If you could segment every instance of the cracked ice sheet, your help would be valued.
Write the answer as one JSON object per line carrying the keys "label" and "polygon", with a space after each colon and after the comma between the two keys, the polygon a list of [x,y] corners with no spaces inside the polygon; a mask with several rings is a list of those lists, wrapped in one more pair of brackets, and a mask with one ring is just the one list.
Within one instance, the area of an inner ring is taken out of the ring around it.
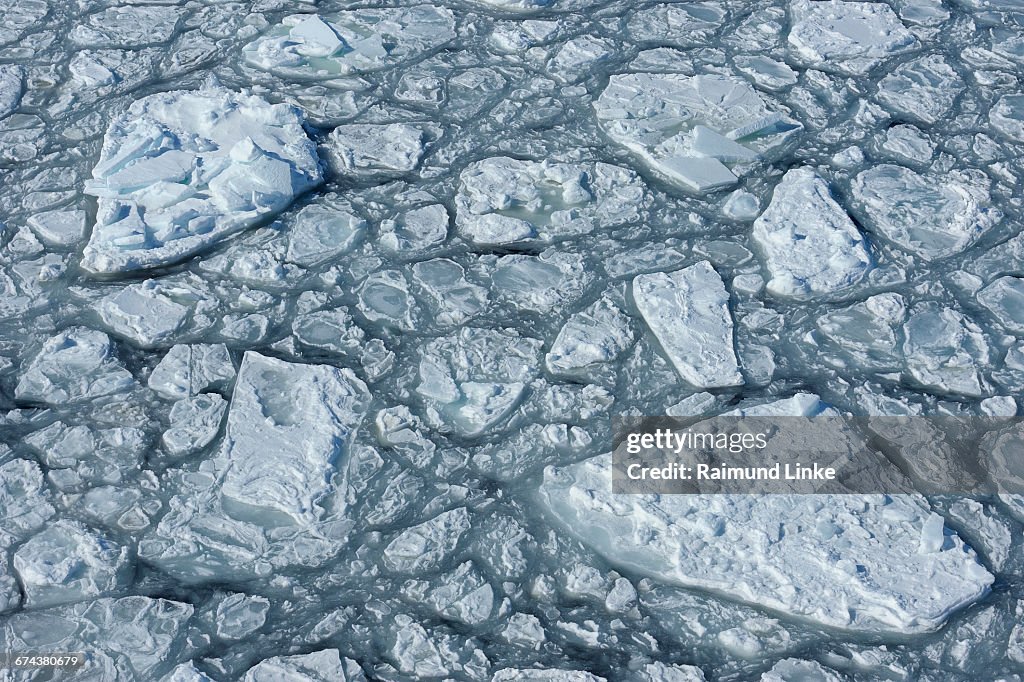
{"label": "cracked ice sheet", "polygon": [[[546,470],[539,497],[549,512],[571,532],[615,564],[672,584],[698,588],[836,628],[874,632],[928,632],[939,628],[954,611],[986,594],[994,579],[975,554],[954,532],[944,530],[942,518],[932,513],[923,498],[913,496],[813,495],[611,495],[611,455],[602,455],[571,466]],[[782,402],[763,409],[793,414],[794,402]]]}

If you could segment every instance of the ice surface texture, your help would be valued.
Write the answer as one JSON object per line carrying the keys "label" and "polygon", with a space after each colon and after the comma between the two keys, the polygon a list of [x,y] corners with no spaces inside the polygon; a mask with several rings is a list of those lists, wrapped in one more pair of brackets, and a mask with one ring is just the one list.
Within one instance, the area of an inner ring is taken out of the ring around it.
{"label": "ice surface texture", "polygon": [[[76,673],[3,669],[4,680],[221,682],[411,680],[596,682],[1018,680],[1024,671],[1024,496],[611,496],[607,457],[616,416],[754,414],[1016,416],[1024,390],[1024,3],[1020,0],[693,0],[481,0],[354,3],[337,0],[0,0],[0,612],[0,653],[85,651],[91,659]],[[933,452],[926,445],[889,455],[912,474],[935,464]],[[1002,484],[1024,475],[1012,456],[996,471]],[[1009,436],[991,440],[992,452],[1020,449]]]}

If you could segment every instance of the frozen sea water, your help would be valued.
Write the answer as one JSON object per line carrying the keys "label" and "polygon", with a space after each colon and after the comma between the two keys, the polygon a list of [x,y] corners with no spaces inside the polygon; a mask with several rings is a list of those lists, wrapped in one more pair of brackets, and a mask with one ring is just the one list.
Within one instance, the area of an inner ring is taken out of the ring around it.
{"label": "frozen sea water", "polygon": [[[633,2],[629,0],[400,0],[383,4],[301,0],[0,0],[0,581],[0,654],[85,652],[89,660],[78,672],[0,668],[0,680],[308,681],[423,680],[594,682],[1024,680],[1024,496],[613,496],[607,483],[612,418],[618,415],[1016,415],[1024,392],[1024,78],[1024,4],[1018,0]],[[999,473],[1021,475],[1012,457]]]}

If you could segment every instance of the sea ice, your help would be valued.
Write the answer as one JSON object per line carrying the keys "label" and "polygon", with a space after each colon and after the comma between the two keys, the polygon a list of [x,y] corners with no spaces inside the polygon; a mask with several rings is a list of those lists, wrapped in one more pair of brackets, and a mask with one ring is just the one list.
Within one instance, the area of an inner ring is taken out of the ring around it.
{"label": "sea ice", "polygon": [[7,117],[16,111],[20,105],[23,92],[24,69],[19,65],[15,64],[0,65],[0,119]]}
{"label": "sea ice", "polygon": [[342,659],[337,649],[326,649],[306,654],[273,657],[262,661],[248,670],[242,678],[242,682],[326,682],[365,682],[365,675],[356,663],[350,659]]}
{"label": "sea ice", "polygon": [[178,400],[209,391],[222,391],[228,388],[235,378],[235,368],[226,346],[222,344],[197,344],[195,345],[176,345],[171,348],[150,374],[148,382],[149,387],[165,398]]}
{"label": "sea ice", "polygon": [[965,83],[958,73],[938,55],[931,55],[901,65],[879,82],[878,100],[890,110],[902,116],[930,125],[934,124],[951,110],[956,99],[965,90]]}
{"label": "sea ice", "polygon": [[755,220],[752,235],[763,253],[771,277],[766,289],[775,296],[808,298],[836,293],[860,282],[872,266],[872,260],[863,236],[843,209],[831,195],[828,185],[810,169],[799,168],[788,171],[776,187],[770,204],[763,214]]}
{"label": "sea ice", "polygon": [[788,36],[789,53],[799,62],[818,69],[837,72],[846,75],[863,75],[888,58],[917,48],[919,44],[913,33],[905,28],[893,10],[885,3],[851,2],[839,0],[795,0],[790,6],[793,24]]}
{"label": "sea ice", "polygon": [[992,312],[999,324],[1013,334],[1020,336],[1024,334],[1024,279],[1006,276],[998,278],[979,292],[977,296],[978,302]]}
{"label": "sea ice", "polygon": [[342,12],[329,16],[298,14],[288,16],[263,36],[245,46],[243,54],[248,64],[284,77],[306,79],[324,79],[384,69],[421,57],[455,38],[454,16],[451,10],[424,4],[401,8],[360,9]]}
{"label": "sea ice", "polygon": [[[837,628],[875,632],[926,632],[938,629],[952,612],[986,594],[994,578],[955,534],[947,532],[940,552],[918,553],[919,537],[931,513],[922,498],[910,496],[818,495],[612,495],[611,490],[611,456],[603,455],[567,467],[546,469],[540,497],[547,510],[567,529],[616,565],[651,576],[661,582],[702,589]],[[797,414],[787,402],[753,410]],[[833,532],[821,533],[823,521],[829,524]]]}
{"label": "sea ice", "polygon": [[923,303],[913,308],[904,329],[905,338],[903,348],[909,375],[923,387],[947,394],[951,393],[974,397],[980,397],[986,393],[986,384],[978,369],[988,366],[990,354],[988,344],[980,328],[958,311],[932,303]]}
{"label": "sea ice", "polygon": [[674,184],[699,192],[711,191],[731,186],[758,160],[769,158],[803,128],[777,103],[768,104],[748,83],[735,78],[715,75],[686,76],[675,74],[630,73],[612,76],[607,87],[594,104],[599,123],[609,137],[635,154],[652,170]]}
{"label": "sea ice", "polygon": [[63,331],[46,340],[39,352],[22,374],[15,390],[16,398],[23,401],[33,401],[59,405],[128,391],[136,385],[134,379],[117,358],[113,344],[105,333],[82,327],[74,327]]}
{"label": "sea ice", "polygon": [[656,273],[637,276],[633,281],[633,298],[640,313],[681,377],[697,388],[714,388],[741,385],[743,381],[734,349],[733,322],[729,307],[729,295],[721,278],[708,261],[702,261],[692,266],[670,273]]}
{"label": "sea ice", "polygon": [[526,161],[505,157],[492,157],[469,165],[461,174],[459,190],[456,196],[456,225],[460,233],[477,245],[494,246],[546,243],[573,238],[640,219],[647,200],[646,189],[635,173],[609,164],[574,164]]}
{"label": "sea ice", "polygon": [[434,142],[441,137],[441,128],[432,124],[393,123],[389,124],[358,124],[337,126],[330,134],[323,150],[334,171],[340,176],[368,177],[373,178],[405,175],[417,169],[430,143]]}
{"label": "sea ice", "polygon": [[993,128],[1008,137],[1018,142],[1024,142],[1024,95],[1010,94],[1001,96],[990,110],[989,118]]}
{"label": "sea ice", "polygon": [[964,251],[1002,219],[1002,212],[991,205],[988,179],[978,171],[955,171],[946,175],[921,174],[901,166],[883,164],[861,171],[852,182],[853,210],[862,217],[867,225],[898,246],[927,260],[944,258]]}
{"label": "sea ice", "polygon": [[295,197],[323,181],[315,147],[303,131],[300,111],[285,104],[271,105],[257,96],[236,93],[214,85],[198,91],[171,91],[147,96],[133,103],[127,113],[113,122],[106,133],[102,152],[85,191],[99,198],[97,221],[81,262],[84,268],[97,273],[124,272],[176,262],[287,207]]}
{"label": "sea ice", "polygon": [[571,316],[560,330],[545,357],[545,365],[552,374],[574,377],[584,377],[598,365],[613,362],[634,343],[635,335],[628,317],[612,300],[605,296],[583,310]]}

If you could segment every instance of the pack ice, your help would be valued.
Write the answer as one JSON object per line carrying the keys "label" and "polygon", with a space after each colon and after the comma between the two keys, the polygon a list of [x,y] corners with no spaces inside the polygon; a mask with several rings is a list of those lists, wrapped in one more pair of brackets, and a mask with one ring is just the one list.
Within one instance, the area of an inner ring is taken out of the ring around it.
{"label": "pack ice", "polygon": [[243,54],[248,63],[258,68],[286,77],[322,79],[374,71],[400,64],[439,47],[455,37],[454,15],[450,10],[429,5],[416,5],[403,8],[368,8],[344,12],[329,16],[302,14],[286,16],[279,25],[244,47]]}
{"label": "pack ice", "polygon": [[670,182],[692,191],[705,192],[730,187],[760,160],[770,158],[802,129],[802,125],[791,118],[778,102],[768,102],[744,81],[734,77],[714,75],[687,76],[678,74],[628,73],[611,76],[608,85],[594,104],[599,123],[609,138],[635,154],[650,169]]}
{"label": "pack ice", "polygon": [[314,145],[302,128],[303,120],[298,110],[285,104],[272,105],[260,98],[209,85],[200,91],[173,91],[147,96],[137,101],[107,129],[101,154],[84,191],[98,198],[96,224],[82,257],[82,267],[97,273],[125,272],[173,263],[285,209],[297,196],[322,182],[322,173]]}
{"label": "pack ice", "polygon": [[[614,564],[669,584],[701,589],[836,628],[874,632],[914,633],[937,630],[955,610],[985,595],[994,579],[971,549],[930,510],[924,499],[916,496],[812,495],[611,495],[611,454],[595,457],[567,467],[546,469],[539,499],[554,519]],[[805,395],[746,410],[745,414],[814,415],[829,409],[814,396]]]}

